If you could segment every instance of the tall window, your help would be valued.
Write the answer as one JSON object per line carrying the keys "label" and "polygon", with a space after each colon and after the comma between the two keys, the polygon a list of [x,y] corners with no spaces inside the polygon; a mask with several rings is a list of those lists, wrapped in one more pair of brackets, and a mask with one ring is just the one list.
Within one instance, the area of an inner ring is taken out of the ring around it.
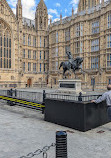
{"label": "tall window", "polygon": [[111,54],[107,54],[107,67],[111,67]]}
{"label": "tall window", "polygon": [[23,34],[23,45],[25,45],[25,34]]}
{"label": "tall window", "polygon": [[33,47],[36,47],[36,37],[33,37]]}
{"label": "tall window", "polygon": [[[11,68],[11,35],[9,31],[8,32],[6,25],[5,28],[6,26],[6,31],[2,33],[0,31],[0,68]],[[4,29],[4,25],[2,25],[3,23],[1,25],[1,30],[3,26]]]}
{"label": "tall window", "polygon": [[111,48],[111,35],[110,33],[107,37],[107,47],[110,48]]}
{"label": "tall window", "polygon": [[56,70],[58,70],[58,60],[56,63]]}
{"label": "tall window", "polygon": [[46,66],[44,62],[44,72],[46,71],[46,67],[45,66]]}
{"label": "tall window", "polygon": [[96,21],[92,23],[92,34],[100,33],[99,32],[99,21]]}
{"label": "tall window", "polygon": [[83,42],[80,42],[80,53],[83,53]]}
{"label": "tall window", "polygon": [[32,63],[28,62],[28,71],[31,71],[31,64]]}
{"label": "tall window", "polygon": [[108,13],[108,28],[111,28],[111,13]]}
{"label": "tall window", "polygon": [[76,42],[75,45],[75,53],[80,53],[80,42]]}
{"label": "tall window", "polygon": [[25,49],[23,49],[23,58],[25,58]]}
{"label": "tall window", "polygon": [[95,85],[95,78],[91,78],[91,85]]}
{"label": "tall window", "polygon": [[65,32],[65,41],[69,41],[70,39],[70,29],[66,29]]}
{"label": "tall window", "polygon": [[25,62],[23,62],[23,70],[25,73]]}
{"label": "tall window", "polygon": [[28,35],[28,46],[31,46],[31,35]]}
{"label": "tall window", "polygon": [[41,71],[41,62],[40,64],[40,73]]}
{"label": "tall window", "polygon": [[77,24],[76,27],[76,36],[79,37],[80,35],[80,24]]}
{"label": "tall window", "polygon": [[[56,57],[58,57],[58,47],[56,47]],[[66,47],[66,49],[67,49],[67,48]],[[70,48],[69,49],[70,51]]]}
{"label": "tall window", "polygon": [[37,71],[36,66],[37,68],[37,64],[35,63],[33,63],[33,72],[36,72]]}
{"label": "tall window", "polygon": [[41,59],[41,50],[40,52],[40,61]]}
{"label": "tall window", "polygon": [[33,59],[36,59],[36,51],[33,51]]}
{"label": "tall window", "polygon": [[40,48],[41,46],[41,35],[40,37]]}
{"label": "tall window", "polygon": [[45,50],[44,52],[44,60],[45,58]]}
{"label": "tall window", "polygon": [[83,35],[83,23],[78,23],[76,26],[75,31],[76,37],[84,36]]}
{"label": "tall window", "polygon": [[28,58],[31,59],[31,50],[28,50]]}
{"label": "tall window", "polygon": [[80,27],[80,35],[83,36],[83,24],[81,22]]}
{"label": "tall window", "polygon": [[91,52],[99,51],[99,39],[95,39],[97,40],[92,40],[91,43]]}
{"label": "tall window", "polygon": [[58,43],[58,32],[56,32],[56,43]]}
{"label": "tall window", "polygon": [[45,37],[44,39],[44,48],[45,46]]}
{"label": "tall window", "polygon": [[91,69],[98,69],[98,57],[91,57]]}

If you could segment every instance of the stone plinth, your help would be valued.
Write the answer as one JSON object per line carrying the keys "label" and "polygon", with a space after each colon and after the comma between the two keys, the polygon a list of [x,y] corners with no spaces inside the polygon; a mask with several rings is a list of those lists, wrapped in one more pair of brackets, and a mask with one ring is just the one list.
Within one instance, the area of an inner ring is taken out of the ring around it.
{"label": "stone plinth", "polygon": [[61,79],[63,80],[59,80],[59,91],[61,91],[65,92],[66,91],[67,92],[69,91],[72,92],[70,91],[78,93],[82,92],[81,85],[81,80],[77,79],[71,79],[73,80],[69,79]]}

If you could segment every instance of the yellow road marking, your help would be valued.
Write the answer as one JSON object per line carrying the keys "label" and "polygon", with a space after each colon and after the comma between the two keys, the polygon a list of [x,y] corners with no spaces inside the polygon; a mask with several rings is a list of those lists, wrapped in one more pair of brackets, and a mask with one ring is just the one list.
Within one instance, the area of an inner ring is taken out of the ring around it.
{"label": "yellow road marking", "polygon": [[10,98],[8,97],[0,96],[0,99],[11,101],[20,103],[33,106],[34,107],[40,107],[38,108],[46,107],[44,105],[36,103],[24,101],[19,99]]}

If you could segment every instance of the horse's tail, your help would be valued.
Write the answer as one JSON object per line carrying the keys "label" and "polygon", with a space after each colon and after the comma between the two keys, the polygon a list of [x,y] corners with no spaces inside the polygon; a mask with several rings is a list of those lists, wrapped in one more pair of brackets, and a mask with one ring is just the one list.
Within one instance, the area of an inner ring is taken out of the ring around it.
{"label": "horse's tail", "polygon": [[59,69],[63,66],[63,62],[61,62]]}

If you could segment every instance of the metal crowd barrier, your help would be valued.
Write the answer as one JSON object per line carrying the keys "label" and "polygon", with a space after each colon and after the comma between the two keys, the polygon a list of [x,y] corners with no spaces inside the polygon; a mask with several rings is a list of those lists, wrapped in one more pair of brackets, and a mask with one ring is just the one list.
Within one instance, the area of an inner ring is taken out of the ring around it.
{"label": "metal crowd barrier", "polygon": [[[29,108],[37,109],[38,110],[42,111],[43,114],[44,112],[45,107],[44,103],[45,91],[43,91],[43,93],[34,92],[20,91],[11,89],[9,90],[0,90],[0,99],[3,100],[7,101],[7,105],[8,104],[11,106],[17,105],[22,106]],[[37,97],[40,96],[41,98],[41,99]]]}

